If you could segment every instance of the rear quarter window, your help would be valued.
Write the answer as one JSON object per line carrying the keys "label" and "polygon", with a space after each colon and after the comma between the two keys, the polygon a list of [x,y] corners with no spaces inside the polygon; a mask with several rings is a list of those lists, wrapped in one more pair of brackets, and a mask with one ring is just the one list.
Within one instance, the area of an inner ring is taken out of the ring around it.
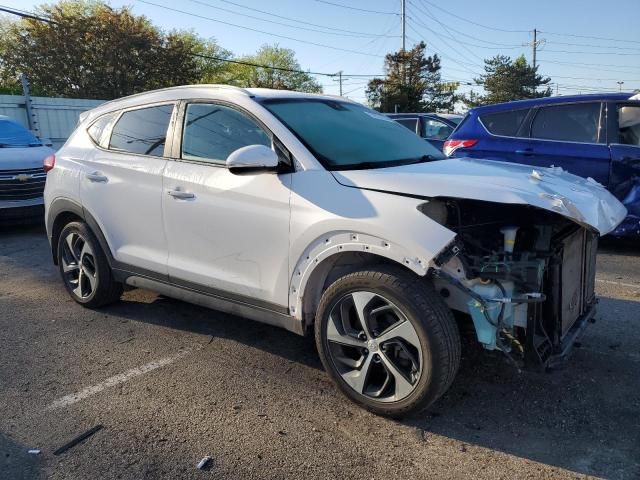
{"label": "rear quarter window", "polygon": [[481,122],[489,132],[494,135],[516,137],[524,137],[528,136],[523,126],[524,121],[529,113],[530,109],[517,109],[508,111],[488,113],[479,116]]}

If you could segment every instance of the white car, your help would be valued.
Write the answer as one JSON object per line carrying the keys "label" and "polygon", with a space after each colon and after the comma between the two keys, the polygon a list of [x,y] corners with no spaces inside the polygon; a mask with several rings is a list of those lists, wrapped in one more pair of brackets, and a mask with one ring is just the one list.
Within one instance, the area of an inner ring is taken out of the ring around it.
{"label": "white car", "polygon": [[37,219],[41,222],[44,211],[43,197],[46,175],[43,169],[43,165],[53,161],[54,151],[21,125],[8,117],[0,115],[0,222],[6,222],[15,223]]}
{"label": "white car", "polygon": [[478,341],[486,348],[502,350],[514,363],[548,365],[563,357],[594,312],[595,256],[598,236],[609,232],[627,215],[623,206],[599,184],[561,171],[474,160],[442,160],[439,152],[401,125],[372,110],[342,98],[272,90],[203,85],[156,90],[107,103],[83,115],[78,127],[58,153],[45,184],[46,223],[54,260],[73,300],[90,308],[117,302],[126,284],[282,327],[302,335],[314,331],[321,362],[343,392],[354,401],[379,414],[398,416],[432,403],[448,389],[458,370],[461,346],[457,321],[473,323]]}

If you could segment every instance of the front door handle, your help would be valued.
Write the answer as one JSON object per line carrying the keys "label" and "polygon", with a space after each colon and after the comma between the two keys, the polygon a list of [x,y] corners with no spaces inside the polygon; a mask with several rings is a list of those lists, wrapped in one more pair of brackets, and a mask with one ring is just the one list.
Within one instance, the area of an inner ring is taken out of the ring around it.
{"label": "front door handle", "polygon": [[101,183],[105,183],[108,181],[108,177],[107,177],[103,175],[99,172],[93,172],[86,175],[86,178],[92,182]]}
{"label": "front door handle", "polygon": [[177,199],[185,200],[189,199],[193,199],[195,198],[195,194],[188,192],[180,190],[168,190],[167,193],[174,198]]}
{"label": "front door handle", "polygon": [[529,148],[525,149],[515,150],[515,153],[519,155],[530,156],[531,156],[534,154],[533,149]]}

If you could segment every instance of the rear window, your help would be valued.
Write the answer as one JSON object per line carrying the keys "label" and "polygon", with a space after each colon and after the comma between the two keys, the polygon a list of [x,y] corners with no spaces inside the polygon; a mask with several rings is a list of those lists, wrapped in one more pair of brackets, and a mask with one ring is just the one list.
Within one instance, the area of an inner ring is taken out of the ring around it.
{"label": "rear window", "polygon": [[494,135],[515,137],[518,136],[527,136],[526,132],[521,132],[521,128],[526,117],[530,110],[531,109],[518,109],[507,111],[483,114],[480,117],[481,122],[490,133]]}
{"label": "rear window", "polygon": [[113,128],[109,148],[125,152],[154,156],[163,156],[167,133],[173,109],[173,104],[131,110],[124,112]]}
{"label": "rear window", "polygon": [[21,125],[15,122],[7,120],[0,120],[0,148],[7,147],[17,147],[40,146],[43,144],[34,135]]}
{"label": "rear window", "polygon": [[531,133],[532,138],[588,143],[597,143],[598,139],[601,107],[600,102],[594,103],[584,103],[550,106],[540,108],[533,121]]}

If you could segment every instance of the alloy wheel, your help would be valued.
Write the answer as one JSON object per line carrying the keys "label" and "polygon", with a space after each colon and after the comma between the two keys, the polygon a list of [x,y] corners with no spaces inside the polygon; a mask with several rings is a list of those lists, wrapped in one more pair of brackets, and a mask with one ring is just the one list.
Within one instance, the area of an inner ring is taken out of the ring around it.
{"label": "alloy wheel", "polygon": [[417,331],[401,310],[389,300],[378,294],[366,291],[356,291],[343,296],[331,310],[326,326],[326,335],[329,355],[333,364],[344,381],[358,393],[380,402],[394,402],[404,399],[413,392],[421,375],[423,363],[421,343]]}
{"label": "alloy wheel", "polygon": [[62,256],[61,260],[64,279],[69,288],[75,296],[81,299],[87,299],[95,292],[97,284],[97,271],[95,255],[89,243],[79,234],[75,232],[71,232],[65,238],[62,247]]}

